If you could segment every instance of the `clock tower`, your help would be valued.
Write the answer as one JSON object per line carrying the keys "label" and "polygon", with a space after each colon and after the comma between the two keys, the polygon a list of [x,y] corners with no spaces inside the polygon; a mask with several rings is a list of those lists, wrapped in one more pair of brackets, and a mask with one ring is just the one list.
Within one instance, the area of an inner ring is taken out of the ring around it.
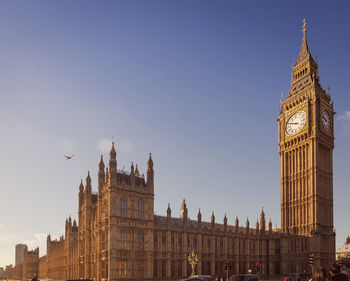
{"label": "clock tower", "polygon": [[328,267],[335,257],[335,235],[333,227],[333,167],[332,154],[334,146],[334,113],[330,95],[324,91],[320,84],[318,72],[318,66],[311,54],[306,40],[306,23],[304,19],[302,32],[303,32],[302,43],[298,58],[292,68],[291,88],[286,98],[282,101],[278,119],[279,127],[279,147],[281,175],[281,226],[283,231],[288,234],[305,236],[309,237],[309,244],[306,249],[309,253],[314,255],[314,265]]}

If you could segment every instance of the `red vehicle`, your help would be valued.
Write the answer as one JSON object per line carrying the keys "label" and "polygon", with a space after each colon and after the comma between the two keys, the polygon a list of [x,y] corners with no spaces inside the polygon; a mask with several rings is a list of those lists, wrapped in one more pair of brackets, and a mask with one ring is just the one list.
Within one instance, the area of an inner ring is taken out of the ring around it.
{"label": "red vehicle", "polygon": [[230,281],[259,281],[259,277],[257,275],[251,274],[239,274],[235,275],[232,275],[229,280]]}

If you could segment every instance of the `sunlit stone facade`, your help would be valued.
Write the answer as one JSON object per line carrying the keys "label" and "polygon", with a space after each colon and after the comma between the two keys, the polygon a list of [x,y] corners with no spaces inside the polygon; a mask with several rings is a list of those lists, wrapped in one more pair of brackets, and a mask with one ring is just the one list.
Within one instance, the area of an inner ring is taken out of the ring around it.
{"label": "sunlit stone facade", "polygon": [[317,68],[317,63],[313,60],[306,41],[306,27],[304,23],[302,45],[297,61],[292,70],[291,88],[286,98],[282,100],[278,118],[279,130],[279,151],[281,159],[281,227],[272,229],[271,221],[267,222],[263,211],[252,229],[248,220],[240,225],[238,219],[224,217],[221,223],[217,222],[213,212],[210,222],[202,221],[200,210],[196,220],[189,219],[186,201],[182,202],[180,217],[173,216],[169,205],[166,216],[154,215],[154,174],[153,161],[150,154],[147,164],[146,176],[139,174],[138,167],[131,164],[130,171],[118,170],[116,152],[112,143],[107,169],[102,158],[98,167],[97,192],[93,192],[90,175],[79,185],[79,194],[78,223],[67,218],[65,236],[56,241],[48,237],[47,246],[47,256],[40,259],[40,278],[61,279],[127,280],[170,280],[190,275],[190,266],[187,260],[189,254],[193,249],[201,259],[196,270],[198,274],[209,274],[219,277],[226,277],[223,267],[224,260],[228,260],[229,275],[236,273],[245,273],[257,263],[263,278],[275,278],[285,273],[310,272],[308,264],[308,256],[313,253],[315,266],[328,266],[335,259],[335,236],[333,228],[333,188],[332,153],[334,144],[333,125],[333,107],[330,96],[320,86]]}

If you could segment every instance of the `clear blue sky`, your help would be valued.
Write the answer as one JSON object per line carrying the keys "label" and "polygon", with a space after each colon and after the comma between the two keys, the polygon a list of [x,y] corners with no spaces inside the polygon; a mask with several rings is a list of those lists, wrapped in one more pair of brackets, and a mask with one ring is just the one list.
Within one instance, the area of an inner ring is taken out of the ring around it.
{"label": "clear blue sky", "polygon": [[[204,220],[208,221],[213,209],[218,223],[222,222],[225,212],[231,225],[237,214],[242,224],[248,217],[253,226],[263,204],[267,218],[271,218],[274,226],[280,224],[280,198],[278,141],[276,121],[281,92],[289,92],[292,59],[297,57],[302,41],[302,19],[307,18],[308,42],[313,56],[318,58],[321,83],[326,90],[329,84],[336,111],[334,163],[334,213],[338,247],[343,243],[350,230],[349,220],[350,98],[349,90],[350,40],[350,1],[262,1],[11,1],[0,2],[0,201],[0,267],[14,262],[15,243],[27,243],[30,249],[40,245],[40,255],[46,252],[45,242],[48,232],[55,238],[63,233],[66,216],[77,218],[78,186],[81,178],[85,179],[90,169],[95,191],[97,167],[101,152],[107,160],[106,146],[114,136],[116,140],[118,167],[128,169],[132,161],[138,163],[140,172],[144,174],[149,151],[152,152],[155,165],[155,212],[164,216],[169,201],[173,216],[178,217],[182,198],[186,199],[190,217],[195,218],[200,207]],[[76,154],[69,162],[64,159],[64,154]]]}

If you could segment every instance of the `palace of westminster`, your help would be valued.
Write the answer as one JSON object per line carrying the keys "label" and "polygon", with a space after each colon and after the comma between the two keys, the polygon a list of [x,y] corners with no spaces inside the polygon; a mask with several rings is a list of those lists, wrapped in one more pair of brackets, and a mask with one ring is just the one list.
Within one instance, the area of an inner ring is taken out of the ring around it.
{"label": "palace of westminster", "polygon": [[314,256],[314,267],[323,266],[327,268],[335,259],[335,234],[333,226],[333,178],[332,153],[334,145],[333,106],[330,95],[324,91],[320,84],[318,73],[318,66],[311,54],[306,39],[306,25],[304,20],[302,43],[298,58],[292,68],[292,78],[290,91],[281,104],[278,117],[279,134],[281,213],[281,226],[273,229],[271,221],[266,222],[263,210],[253,229],[248,220],[241,226],[237,217],[233,225],[229,225],[225,215],[222,223],[218,223],[212,213],[211,222],[203,222],[200,210],[196,220],[189,219],[185,199],[182,203],[180,217],[174,217],[169,206],[165,216],[154,215],[154,172],[151,154],[147,163],[146,178],[139,173],[137,166],[131,165],[130,172],[118,170],[116,153],[113,142],[109,155],[107,168],[102,158],[98,166],[97,193],[92,191],[91,179],[89,173],[85,183],[80,183],[78,194],[79,200],[78,221],[67,219],[65,223],[65,235],[56,241],[47,236],[47,254],[39,258],[39,250],[25,251],[23,264],[4,270],[9,275],[16,275],[25,281],[32,273],[37,273],[40,279],[62,280],[67,279],[120,280],[166,280],[177,279],[190,275],[191,269],[187,256],[193,251],[200,257],[196,270],[197,274],[209,274],[215,276],[227,276],[223,268],[224,260],[228,261],[229,276],[235,273],[246,273],[258,262],[262,278],[275,278],[285,273],[308,272],[312,271],[307,261],[310,254]]}

